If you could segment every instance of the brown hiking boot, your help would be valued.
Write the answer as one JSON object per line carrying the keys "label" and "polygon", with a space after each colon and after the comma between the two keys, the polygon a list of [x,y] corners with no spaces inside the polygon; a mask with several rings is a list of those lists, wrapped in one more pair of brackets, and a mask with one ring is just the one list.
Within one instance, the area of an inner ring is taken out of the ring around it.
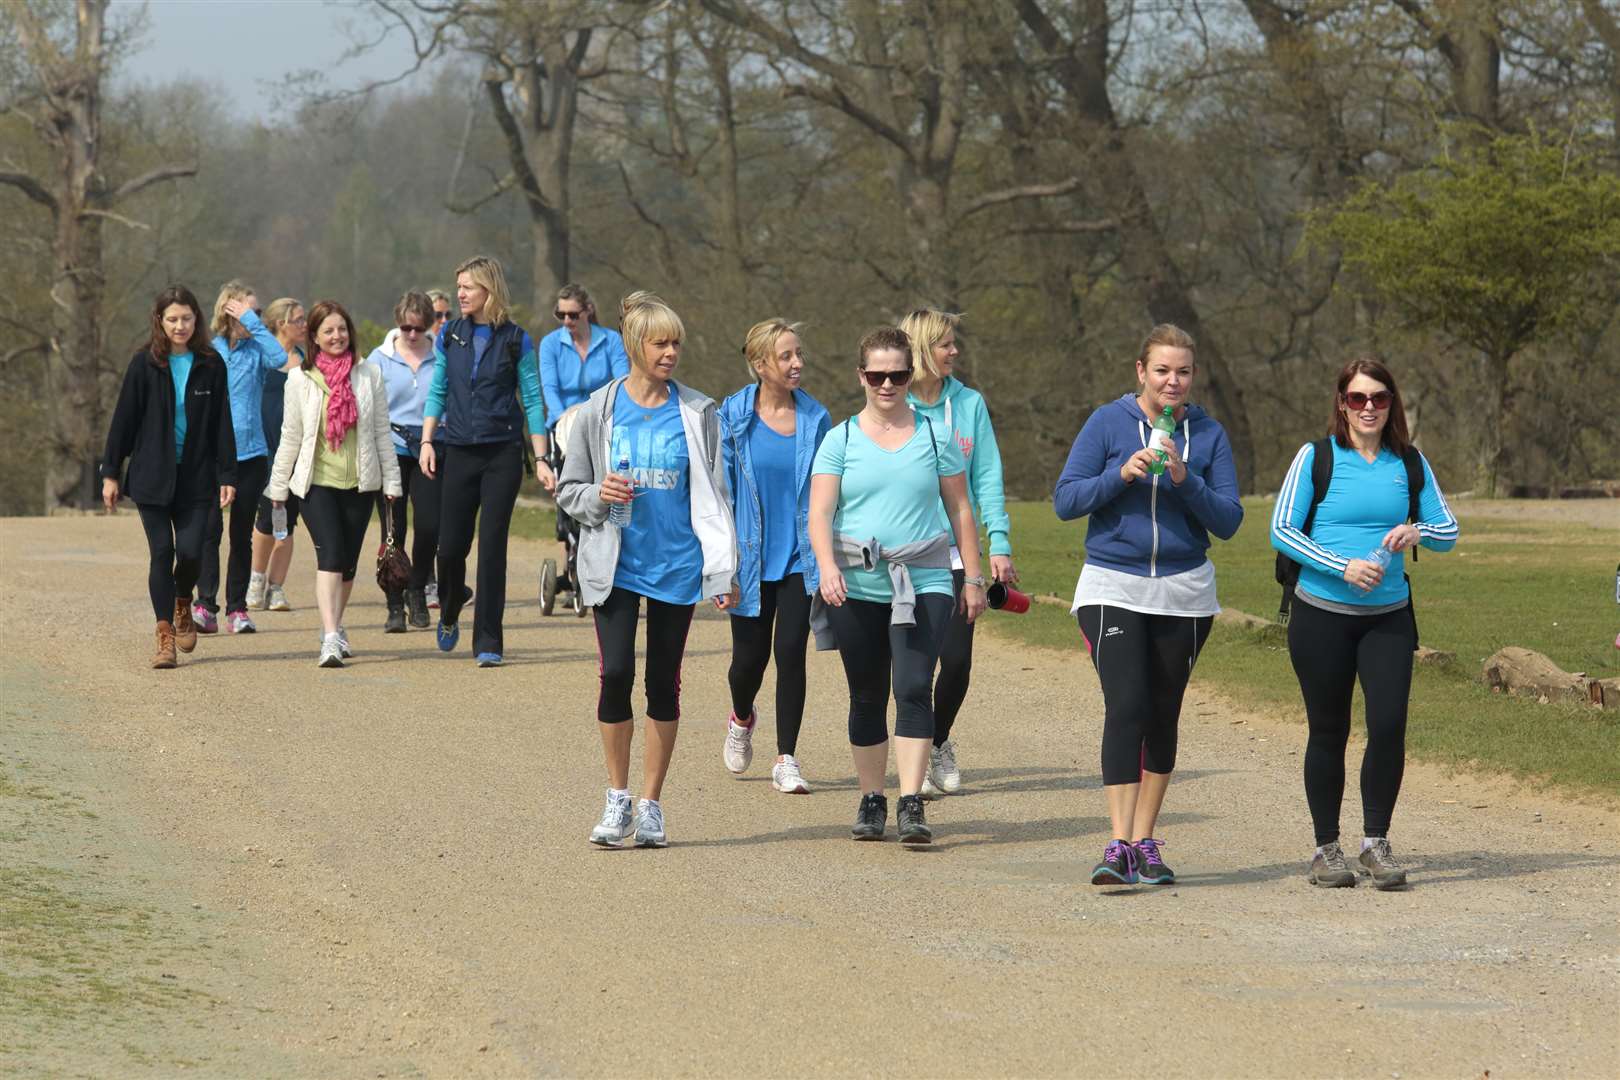
{"label": "brown hiking boot", "polygon": [[158,621],[156,625],[156,650],[152,663],[153,669],[172,669],[177,666],[176,643],[176,634],[174,626],[169,621]]}
{"label": "brown hiking boot", "polygon": [[190,653],[195,648],[198,638],[198,632],[192,616],[190,596],[183,598],[177,597],[175,603],[175,612],[171,630],[175,646],[182,652]]}

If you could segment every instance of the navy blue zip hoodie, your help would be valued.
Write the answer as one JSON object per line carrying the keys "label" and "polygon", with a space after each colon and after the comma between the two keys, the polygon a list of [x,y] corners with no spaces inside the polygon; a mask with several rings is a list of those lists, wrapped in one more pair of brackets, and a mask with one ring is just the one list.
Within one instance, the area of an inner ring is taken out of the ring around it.
{"label": "navy blue zip hoodie", "polygon": [[1118,471],[1127,459],[1146,446],[1152,427],[1131,393],[1094,410],[1079,433],[1054,491],[1053,504],[1058,518],[1066,521],[1089,515],[1085,549],[1088,563],[1140,576],[1164,576],[1192,570],[1206,562],[1210,532],[1224,540],[1234,535],[1244,517],[1230,447],[1225,430],[1198,405],[1188,405],[1173,439],[1187,466],[1187,476],[1180,485],[1173,484],[1169,472],[1127,484]]}

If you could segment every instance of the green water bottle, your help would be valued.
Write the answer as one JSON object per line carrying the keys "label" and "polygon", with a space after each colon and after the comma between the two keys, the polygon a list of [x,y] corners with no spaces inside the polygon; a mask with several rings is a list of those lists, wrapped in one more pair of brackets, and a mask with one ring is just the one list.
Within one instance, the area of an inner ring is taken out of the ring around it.
{"label": "green water bottle", "polygon": [[1149,470],[1155,476],[1162,475],[1166,469],[1167,448],[1172,447],[1175,424],[1172,407],[1166,405],[1161,414],[1153,423],[1153,433],[1149,440],[1149,449],[1158,450]]}

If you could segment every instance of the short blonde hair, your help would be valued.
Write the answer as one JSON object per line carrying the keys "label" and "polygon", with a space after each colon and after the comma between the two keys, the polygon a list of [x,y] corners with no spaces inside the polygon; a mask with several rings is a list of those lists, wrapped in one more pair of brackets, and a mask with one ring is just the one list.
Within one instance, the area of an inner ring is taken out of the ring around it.
{"label": "short blonde hair", "polygon": [[304,306],[295,298],[289,297],[282,297],[276,299],[266,306],[262,317],[266,326],[273,333],[279,332],[280,328],[289,321],[294,311]]}
{"label": "short blonde hair", "polygon": [[915,309],[900,320],[898,326],[910,338],[913,378],[940,379],[943,375],[933,357],[933,349],[948,333],[952,333],[960,323],[961,315],[930,309]]}
{"label": "short blonde hair", "polygon": [[633,363],[644,363],[645,341],[666,338],[677,341],[684,338],[684,326],[678,314],[657,295],[645,290],[638,290],[625,297],[621,303],[621,334],[626,352]]}
{"label": "short blonde hair", "polygon": [[499,261],[491,257],[479,255],[468,259],[456,267],[455,274],[458,279],[464,272],[471,277],[473,284],[486,290],[487,296],[481,314],[486,322],[492,326],[498,326],[508,321],[510,306],[510,297],[503,267]]}
{"label": "short blonde hair", "polygon": [[799,334],[803,323],[791,323],[780,317],[773,317],[757,323],[746,332],[743,348],[744,358],[757,382],[760,378],[764,365],[774,359],[777,342],[784,333]]}
{"label": "short blonde hair", "polygon": [[256,293],[255,289],[239,280],[234,279],[225,283],[221,288],[214,306],[210,329],[212,335],[226,337],[228,343],[233,344],[250,336],[240,322],[225,313],[225,306],[230,301],[243,299]]}

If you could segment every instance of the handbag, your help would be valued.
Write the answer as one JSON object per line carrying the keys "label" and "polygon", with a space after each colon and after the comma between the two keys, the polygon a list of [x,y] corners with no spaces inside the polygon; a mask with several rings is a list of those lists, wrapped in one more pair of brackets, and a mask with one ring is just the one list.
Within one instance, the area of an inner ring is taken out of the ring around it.
{"label": "handbag", "polygon": [[411,569],[410,559],[396,541],[393,525],[393,517],[391,509],[384,514],[386,522],[386,536],[383,544],[379,549],[376,572],[377,583],[384,593],[390,595],[404,591],[409,584]]}

